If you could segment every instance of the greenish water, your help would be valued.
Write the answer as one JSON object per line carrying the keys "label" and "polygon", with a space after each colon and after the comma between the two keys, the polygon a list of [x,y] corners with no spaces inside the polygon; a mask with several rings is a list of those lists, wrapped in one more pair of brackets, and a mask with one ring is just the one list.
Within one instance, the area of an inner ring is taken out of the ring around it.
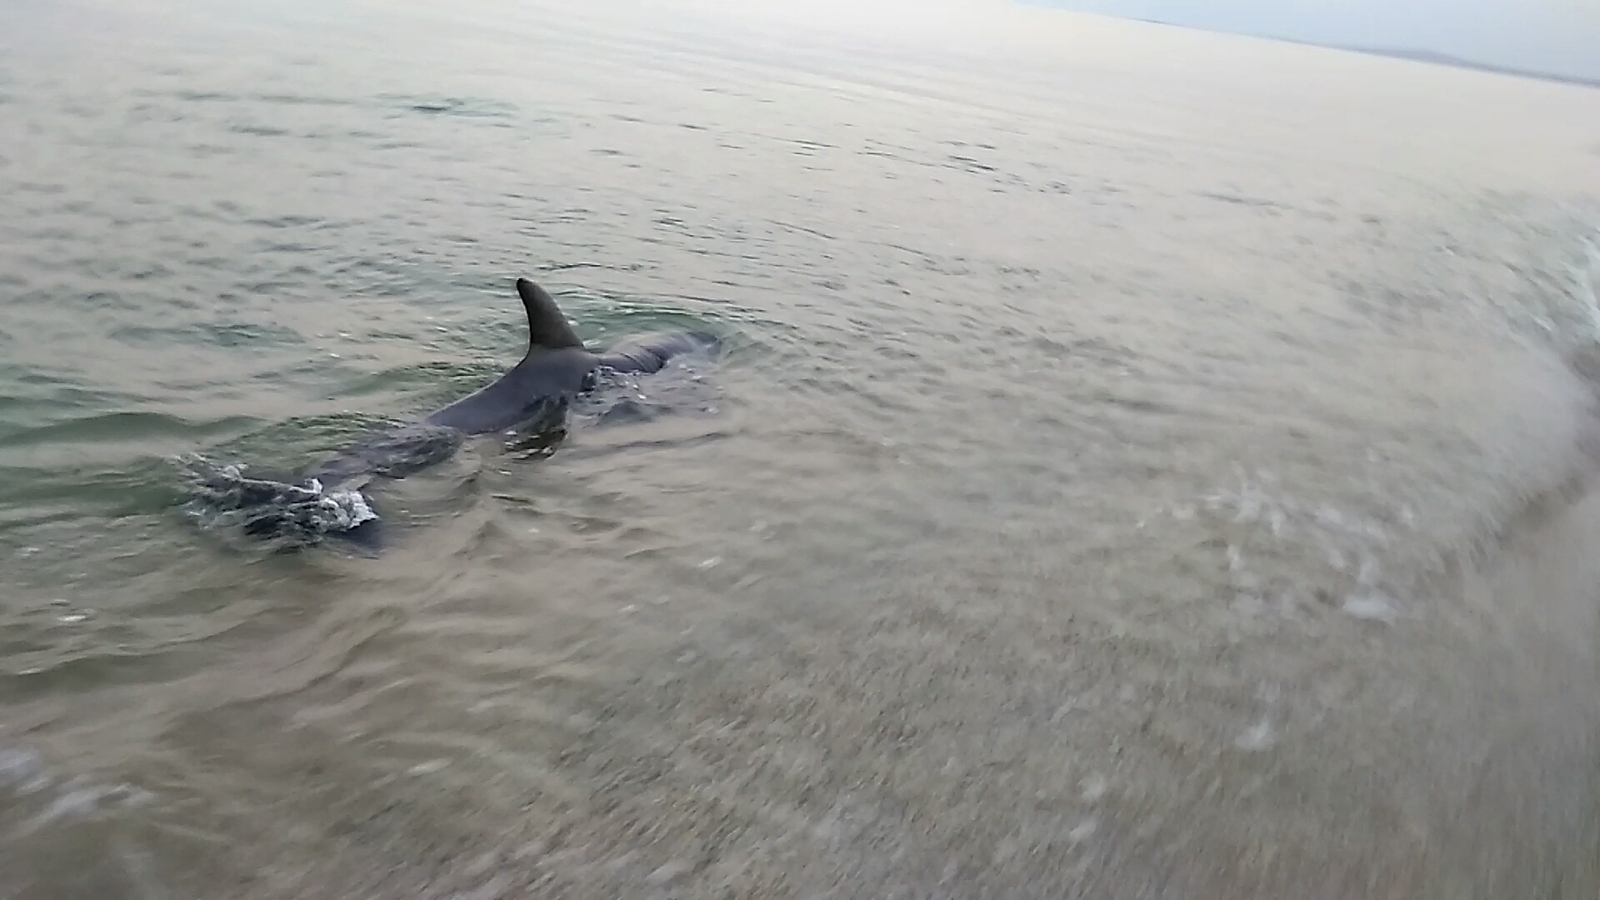
{"label": "greenish water", "polygon": [[[1600,856],[1600,564],[1593,468],[1600,91],[989,3],[916,14],[883,2],[809,8],[682,2],[520,6],[11,4],[0,16],[0,480],[0,894],[22,897],[1594,897]],[[583,419],[548,458],[485,441],[381,494],[402,529],[383,558],[255,553],[193,527],[172,456],[194,452],[269,468],[301,465],[383,420],[423,412],[485,384],[521,354],[519,274],[546,284],[592,344],[658,328],[712,327],[731,340],[691,409],[610,426]]]}

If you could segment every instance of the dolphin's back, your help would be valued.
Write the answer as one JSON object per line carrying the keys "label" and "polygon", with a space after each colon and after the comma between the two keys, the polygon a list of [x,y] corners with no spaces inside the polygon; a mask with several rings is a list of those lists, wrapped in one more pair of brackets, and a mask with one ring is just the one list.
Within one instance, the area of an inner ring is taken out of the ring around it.
{"label": "dolphin's back", "polygon": [[379,429],[348,445],[313,468],[307,475],[330,488],[345,486],[359,487],[370,477],[402,478],[411,473],[431,466],[451,456],[462,445],[464,436],[461,430],[432,423],[406,423]]}
{"label": "dolphin's back", "polygon": [[596,359],[598,366],[621,372],[647,374],[659,371],[672,358],[683,354],[715,350],[720,344],[720,339],[710,333],[685,331],[655,334],[637,338],[616,346]]}
{"label": "dolphin's back", "polygon": [[484,434],[507,430],[544,417],[560,409],[565,402],[590,386],[597,356],[580,348],[531,352],[525,359],[494,383],[431,414],[424,419],[425,423],[457,429],[468,434]]}

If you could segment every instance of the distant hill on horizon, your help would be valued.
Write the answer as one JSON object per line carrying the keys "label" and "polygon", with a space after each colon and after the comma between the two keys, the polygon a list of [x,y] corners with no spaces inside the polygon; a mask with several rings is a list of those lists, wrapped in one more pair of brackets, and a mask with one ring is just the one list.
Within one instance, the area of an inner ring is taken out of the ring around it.
{"label": "distant hill on horizon", "polygon": [[1433,51],[1408,49],[1317,44],[1307,41],[1289,41],[1295,43],[1301,43],[1375,55],[1404,59],[1426,63],[1564,83],[1589,87],[1600,88],[1600,79],[1560,74],[1480,62]]}
{"label": "distant hill on horizon", "polygon": [[1437,65],[1447,66],[1594,88],[1600,88],[1600,78],[1560,74],[1476,61],[1435,51],[1336,44],[1265,34],[1253,34],[1242,32],[1226,32],[1216,29],[1148,18],[1126,17],[1135,21],[1219,33],[1232,33],[1289,43],[1403,59]]}

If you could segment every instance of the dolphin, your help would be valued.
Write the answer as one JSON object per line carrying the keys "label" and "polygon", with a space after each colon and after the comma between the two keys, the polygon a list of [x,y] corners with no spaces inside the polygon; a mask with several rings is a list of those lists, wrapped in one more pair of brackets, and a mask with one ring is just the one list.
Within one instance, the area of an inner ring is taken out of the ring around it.
{"label": "dolphin", "polygon": [[637,374],[657,373],[674,357],[692,353],[715,353],[722,345],[716,334],[699,331],[663,332],[636,336],[599,353],[586,348],[555,301],[544,289],[524,277],[514,283],[525,308],[529,339],[524,358],[490,385],[418,419],[371,432],[313,466],[295,483],[244,477],[236,467],[213,470],[192,478],[213,507],[236,515],[249,535],[305,538],[313,544],[330,533],[377,551],[377,516],[362,490],[377,478],[398,479],[448,459],[469,437],[532,428],[548,430],[563,419],[571,399],[594,389],[601,370]]}
{"label": "dolphin", "polygon": [[596,372],[603,368],[622,373],[648,374],[660,370],[675,355],[717,349],[719,338],[706,332],[665,332],[633,338],[601,354],[586,349],[551,296],[539,286],[525,278],[518,278],[515,285],[527,313],[529,332],[528,350],[523,360],[492,384],[422,418],[423,423],[455,429],[469,435],[503,431],[541,417],[552,403],[559,403],[594,388]]}

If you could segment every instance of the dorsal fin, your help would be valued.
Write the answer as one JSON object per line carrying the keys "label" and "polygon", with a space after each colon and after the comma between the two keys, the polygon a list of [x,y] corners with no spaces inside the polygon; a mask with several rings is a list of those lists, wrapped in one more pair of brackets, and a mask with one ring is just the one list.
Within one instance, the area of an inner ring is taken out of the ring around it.
{"label": "dorsal fin", "polygon": [[542,288],[525,278],[517,278],[516,286],[527,312],[529,331],[529,354],[538,349],[548,349],[583,348],[582,342],[573,330],[553,298]]}

